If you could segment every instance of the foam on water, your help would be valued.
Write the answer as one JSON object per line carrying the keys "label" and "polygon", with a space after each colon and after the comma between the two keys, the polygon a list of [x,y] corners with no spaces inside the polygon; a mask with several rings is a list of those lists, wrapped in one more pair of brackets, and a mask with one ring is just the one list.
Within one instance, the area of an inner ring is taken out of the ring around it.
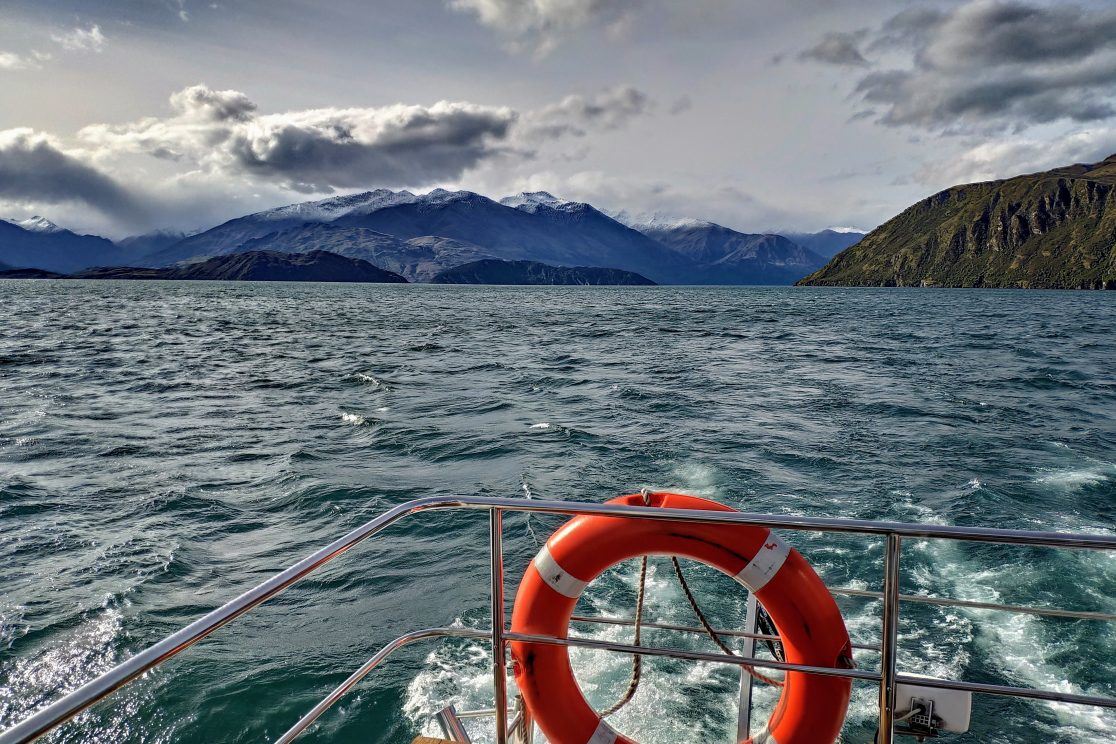
{"label": "foam on water", "polygon": [[1110,466],[1089,468],[1056,470],[1046,472],[1035,479],[1037,483],[1067,490],[1074,490],[1089,486],[1099,485],[1111,479],[1116,473],[1116,468]]}

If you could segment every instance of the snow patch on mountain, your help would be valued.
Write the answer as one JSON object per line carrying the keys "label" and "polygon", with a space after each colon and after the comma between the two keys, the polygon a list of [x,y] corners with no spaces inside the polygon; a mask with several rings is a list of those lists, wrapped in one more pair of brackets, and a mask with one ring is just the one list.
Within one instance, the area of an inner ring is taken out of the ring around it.
{"label": "snow patch on mountain", "polygon": [[351,214],[366,214],[388,207],[417,201],[419,197],[407,190],[396,192],[387,189],[376,190],[306,202],[297,203],[258,213],[252,216],[262,221],[299,220],[310,222],[330,222]]}
{"label": "snow patch on mountain", "polygon": [[525,192],[506,197],[500,200],[500,204],[533,214],[541,208],[548,208],[554,210],[569,212],[580,212],[592,208],[587,203],[562,200],[545,191]]}
{"label": "snow patch on mountain", "polygon": [[44,217],[38,216],[33,216],[24,220],[12,219],[7,220],[7,221],[24,229],[30,232],[42,233],[46,234],[64,232],[64,229]]}
{"label": "snow patch on mountain", "polygon": [[686,217],[678,217],[659,212],[633,212],[626,210],[605,212],[614,219],[631,228],[641,232],[646,231],[717,227],[715,223],[698,219]]}

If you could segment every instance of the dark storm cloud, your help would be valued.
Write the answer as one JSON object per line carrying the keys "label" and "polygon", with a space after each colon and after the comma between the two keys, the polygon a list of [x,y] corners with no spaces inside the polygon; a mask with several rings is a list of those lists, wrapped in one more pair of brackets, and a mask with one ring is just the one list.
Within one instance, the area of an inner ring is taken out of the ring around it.
{"label": "dark storm cloud", "polygon": [[816,61],[835,65],[867,67],[869,63],[860,50],[860,44],[864,36],[864,32],[829,32],[823,36],[819,42],[799,55],[800,59]]}
{"label": "dark storm cloud", "polygon": [[[871,49],[905,51],[911,55],[910,67],[877,70],[864,74],[855,87],[856,93],[881,111],[878,121],[889,126],[912,126],[935,130],[1024,128],[1030,125],[1063,120],[1089,122],[1114,116],[1113,94],[1116,83],[1116,8],[1091,9],[1075,5],[1041,6],[1017,0],[973,0],[948,11],[920,8],[903,11],[879,27],[868,44]],[[810,50],[803,55],[834,64],[853,64],[857,58],[831,42],[829,59]]]}
{"label": "dark storm cloud", "polygon": [[431,107],[401,106],[378,110],[328,110],[262,117],[251,126],[234,129],[222,149],[235,169],[284,181],[295,189],[313,191],[362,186],[371,183],[425,184],[459,177],[467,170],[500,153],[517,114],[509,110],[456,103],[440,103]]}
{"label": "dark storm cloud", "polygon": [[69,202],[83,203],[105,214],[127,223],[142,219],[145,211],[138,198],[107,175],[61,150],[50,138],[29,129],[0,131],[0,198],[18,202],[40,202],[54,204]]}

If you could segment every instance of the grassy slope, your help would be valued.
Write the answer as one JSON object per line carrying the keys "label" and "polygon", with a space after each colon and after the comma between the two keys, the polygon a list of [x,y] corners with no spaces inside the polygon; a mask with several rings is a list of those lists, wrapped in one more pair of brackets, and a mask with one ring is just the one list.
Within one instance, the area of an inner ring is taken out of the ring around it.
{"label": "grassy slope", "polygon": [[1055,288],[1097,287],[1116,283],[1116,156],[1094,166],[1077,166],[1004,180],[953,187],[920,202],[867,235],[860,243],[836,256],[827,266],[800,281],[800,285],[1002,287]]}

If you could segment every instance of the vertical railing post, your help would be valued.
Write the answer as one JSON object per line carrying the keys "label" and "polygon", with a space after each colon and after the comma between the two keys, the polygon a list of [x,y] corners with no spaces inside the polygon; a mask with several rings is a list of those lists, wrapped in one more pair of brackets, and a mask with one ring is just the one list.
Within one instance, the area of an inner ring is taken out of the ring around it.
{"label": "vertical railing post", "polygon": [[897,534],[888,534],[886,544],[884,571],[881,652],[881,678],[879,696],[879,730],[876,744],[893,744],[894,736],[894,714],[896,702],[896,666],[898,639],[900,566],[901,537]]}
{"label": "vertical railing post", "polygon": [[502,558],[502,511],[498,508],[492,508],[490,512],[491,589],[491,596],[493,673],[495,701],[496,744],[508,744],[507,718],[508,702],[507,698],[506,653],[504,638],[505,624],[503,563]]}
{"label": "vertical railing post", "polygon": [[[737,732],[736,742],[742,742],[748,740],[750,736],[752,704],[753,678],[748,669],[742,666],[739,671],[740,679]],[[744,630],[748,633],[756,633],[758,625],[758,616],[759,606],[754,592],[749,592],[746,607],[746,621]],[[754,638],[746,637],[743,642],[741,654],[745,658],[754,657],[755,653],[756,642]]]}

